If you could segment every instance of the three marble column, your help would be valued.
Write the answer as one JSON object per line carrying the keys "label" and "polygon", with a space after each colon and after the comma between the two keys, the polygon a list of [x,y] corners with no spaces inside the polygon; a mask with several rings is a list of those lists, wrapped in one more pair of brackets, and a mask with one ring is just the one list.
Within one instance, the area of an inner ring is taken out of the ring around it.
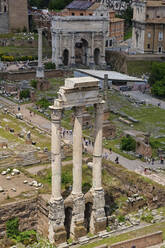
{"label": "three marble column", "polygon": [[[52,194],[50,202],[49,223],[49,239],[52,243],[58,240],[65,242],[66,235],[64,225],[65,214],[64,213],[64,204],[63,199],[61,195],[61,138],[60,134],[61,124],[61,109],[55,109],[52,107],[52,167]],[[71,238],[76,239],[82,236],[85,236],[86,232],[84,225],[85,199],[82,190],[82,121],[83,107],[74,107],[74,114],[75,116],[73,132],[73,185],[71,195],[69,196],[72,203],[72,217],[70,229],[70,234]],[[106,219],[104,209],[105,204],[104,197],[104,191],[102,187],[101,175],[102,173],[102,132],[103,110],[103,106],[104,102],[94,104],[95,110],[95,138],[93,154],[93,175],[92,188],[90,192],[93,202],[91,217],[90,228],[90,232],[95,233],[100,231],[105,230]]]}

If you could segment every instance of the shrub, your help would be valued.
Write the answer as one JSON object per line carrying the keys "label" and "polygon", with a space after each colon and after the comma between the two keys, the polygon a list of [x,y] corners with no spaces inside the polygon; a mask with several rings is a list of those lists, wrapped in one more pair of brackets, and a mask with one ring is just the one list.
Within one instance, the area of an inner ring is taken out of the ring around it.
{"label": "shrub", "polygon": [[40,107],[41,108],[47,109],[48,108],[50,104],[48,100],[45,98],[40,99],[39,101],[37,101],[36,105]]}
{"label": "shrub", "polygon": [[20,97],[21,99],[25,98],[29,98],[30,96],[30,90],[28,89],[24,89],[26,90],[22,90],[20,93]]}
{"label": "shrub", "polygon": [[63,185],[64,183],[65,187],[68,185],[72,184],[73,179],[72,178],[72,174],[68,172],[63,172],[62,175],[62,179],[61,180]]}
{"label": "shrub", "polygon": [[32,87],[36,89],[37,87],[37,80],[34,79],[30,81],[32,82],[30,83]]}
{"label": "shrub", "polygon": [[125,222],[125,216],[121,215],[119,216],[118,217],[118,221],[121,222]]}
{"label": "shrub", "polygon": [[136,149],[136,142],[130,135],[126,135],[128,136],[122,138],[120,145],[120,149],[122,150],[129,151],[135,151]]}
{"label": "shrub", "polygon": [[82,185],[82,189],[83,193],[84,193],[88,192],[91,187],[91,184],[87,182],[84,182]]}
{"label": "shrub", "polygon": [[47,69],[56,69],[55,63],[49,62],[48,62],[44,64],[46,70]]}
{"label": "shrub", "polygon": [[14,238],[19,235],[19,231],[18,229],[19,225],[19,221],[18,218],[14,218],[9,220],[6,222],[6,229],[7,237],[10,238]]}
{"label": "shrub", "polygon": [[20,233],[19,234],[17,237],[17,241],[23,243],[24,245],[28,245],[37,241],[36,234],[37,233],[33,230],[27,230],[29,231],[25,231]]}
{"label": "shrub", "polygon": [[142,220],[148,223],[151,223],[152,219],[153,221],[153,216],[150,214],[146,215],[144,215],[141,217],[141,221]]}

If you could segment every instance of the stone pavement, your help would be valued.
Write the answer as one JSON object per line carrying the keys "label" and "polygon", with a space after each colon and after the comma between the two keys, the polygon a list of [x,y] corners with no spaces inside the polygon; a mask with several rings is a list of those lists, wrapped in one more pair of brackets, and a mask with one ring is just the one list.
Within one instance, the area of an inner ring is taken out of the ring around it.
{"label": "stone pavement", "polygon": [[122,93],[124,94],[122,95],[128,95],[137,100],[144,101],[148,104],[151,104],[155,106],[158,106],[159,102],[160,104],[160,108],[165,109],[165,101],[161,100],[158,99],[151,96],[147,94],[143,94],[142,92],[138,91],[127,91]]}

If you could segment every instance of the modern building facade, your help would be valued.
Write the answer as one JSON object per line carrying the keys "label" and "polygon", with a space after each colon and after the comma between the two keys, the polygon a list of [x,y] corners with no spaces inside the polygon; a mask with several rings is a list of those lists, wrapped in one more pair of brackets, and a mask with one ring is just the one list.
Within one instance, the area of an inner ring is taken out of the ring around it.
{"label": "modern building facade", "polygon": [[132,43],[133,47],[137,52],[142,53],[147,53],[160,54],[165,52],[165,1],[163,0],[136,0],[133,5],[134,12],[133,15],[133,32]]}
{"label": "modern building facade", "polygon": [[28,18],[28,9],[27,0],[0,0],[0,33],[6,33],[10,32],[21,31],[24,29],[28,30],[29,29]]}

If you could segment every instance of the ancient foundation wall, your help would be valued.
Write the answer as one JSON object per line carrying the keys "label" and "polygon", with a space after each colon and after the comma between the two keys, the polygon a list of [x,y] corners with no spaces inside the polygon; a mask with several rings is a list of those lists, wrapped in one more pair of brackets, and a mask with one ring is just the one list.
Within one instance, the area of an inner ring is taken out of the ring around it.
{"label": "ancient foundation wall", "polygon": [[8,33],[9,29],[8,31],[8,24],[9,26],[8,21],[8,14],[6,13],[0,13],[0,34]]}
{"label": "ancient foundation wall", "polygon": [[109,248],[120,248],[125,247],[130,248],[134,247],[139,248],[146,248],[154,245],[161,244],[163,241],[162,231],[161,231],[151,234],[143,236],[133,239],[121,242],[115,244],[110,246]]}
{"label": "ancient foundation wall", "polygon": [[37,198],[31,198],[33,199],[23,200],[19,201],[5,204],[0,206],[0,238],[3,238],[6,232],[6,222],[11,219],[17,217],[18,217],[19,221],[19,227],[20,231],[31,230],[31,229],[36,230],[37,230],[38,213],[37,210]]}
{"label": "ancient foundation wall", "polygon": [[41,197],[39,197],[38,200],[38,218],[37,229],[38,233],[42,235],[43,236],[48,237],[48,220],[49,208],[49,204]]}
{"label": "ancient foundation wall", "polygon": [[[35,79],[36,75],[36,71],[28,71],[24,72],[1,72],[0,75],[0,79],[13,81],[18,80],[28,80]],[[46,78],[63,77],[67,77],[72,76],[72,71],[66,70],[46,70],[45,72],[45,76]]]}

